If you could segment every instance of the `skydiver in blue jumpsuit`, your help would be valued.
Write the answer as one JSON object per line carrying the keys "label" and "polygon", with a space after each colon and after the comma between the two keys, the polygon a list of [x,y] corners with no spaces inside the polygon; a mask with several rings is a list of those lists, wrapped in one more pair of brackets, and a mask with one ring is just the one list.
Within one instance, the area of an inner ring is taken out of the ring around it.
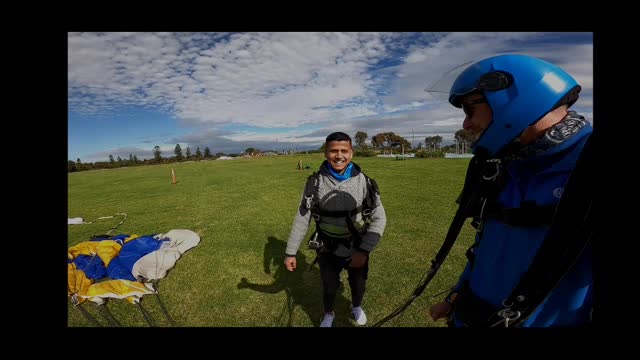
{"label": "skydiver in blue jumpsuit", "polygon": [[[531,264],[549,229],[554,207],[559,202],[563,189],[592,130],[592,126],[579,114],[568,109],[578,100],[581,87],[566,71],[550,63],[530,56],[507,54],[484,59],[466,68],[454,81],[449,94],[449,103],[465,111],[463,128],[475,138],[472,147],[474,154],[483,154],[500,161],[495,163],[503,182],[495,197],[484,202],[476,224],[477,232],[474,243],[467,255],[469,259],[459,281],[443,301],[429,308],[432,319],[448,319],[451,326],[462,327],[492,326],[486,323],[489,314],[500,308]],[[519,326],[526,327],[578,326],[590,324],[593,295],[592,250],[588,244],[574,265],[553,290]]]}

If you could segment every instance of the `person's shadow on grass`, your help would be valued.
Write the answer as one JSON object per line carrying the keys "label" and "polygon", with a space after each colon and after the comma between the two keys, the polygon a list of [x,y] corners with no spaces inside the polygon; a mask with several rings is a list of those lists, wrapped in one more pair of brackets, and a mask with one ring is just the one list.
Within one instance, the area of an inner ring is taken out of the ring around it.
{"label": "person's shadow on grass", "polygon": [[[248,288],[256,291],[273,294],[285,291],[288,297],[279,316],[278,325],[286,322],[286,326],[291,327],[293,320],[292,316],[295,306],[299,306],[310,318],[314,326],[318,327],[323,316],[322,295],[322,284],[317,263],[310,271],[309,267],[311,263],[303,252],[299,251],[297,255],[297,268],[294,272],[287,271],[284,265],[286,242],[270,236],[264,250],[263,268],[265,273],[273,275],[274,281],[269,284],[262,284],[250,283],[244,276],[238,285],[238,289]],[[341,281],[336,299],[335,306],[336,317],[334,323],[334,327],[345,326],[354,326],[351,322],[347,320],[350,313],[350,301],[343,296],[344,288]]]}

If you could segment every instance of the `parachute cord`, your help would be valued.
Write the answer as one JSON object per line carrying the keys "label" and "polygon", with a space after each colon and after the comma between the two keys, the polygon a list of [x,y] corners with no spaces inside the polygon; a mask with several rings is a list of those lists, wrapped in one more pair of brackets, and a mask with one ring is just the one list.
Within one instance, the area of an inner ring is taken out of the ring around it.
{"label": "parachute cord", "polygon": [[107,304],[97,304],[96,306],[98,307],[104,316],[107,320],[110,326],[115,327],[120,327],[122,326],[115,318],[108,309],[106,305]]}
{"label": "parachute cord", "polygon": [[159,293],[155,295],[161,308],[163,312],[167,319],[173,327],[177,327],[178,326],[177,324],[172,318],[166,309],[166,308],[160,297]]}
{"label": "parachute cord", "polygon": [[[164,261],[166,258],[166,254],[163,254],[161,261],[163,261],[161,265],[159,259],[160,254],[159,254],[162,247],[162,243],[160,247],[155,253],[156,258],[155,265],[155,272],[154,277],[157,278],[151,281],[154,286],[156,292],[156,296],[159,304],[165,316],[172,326],[176,327],[177,325],[168,312],[165,306],[160,297],[159,288],[159,281],[158,277],[159,273],[158,268],[159,264],[164,269]],[[171,243],[171,238],[165,238],[163,239],[158,239],[158,241]]]}
{"label": "parachute cord", "polygon": [[449,292],[453,290],[455,287],[455,285],[451,287],[446,289],[443,291],[439,293],[432,296],[431,295],[431,299],[433,299],[439,296]]}
{"label": "parachute cord", "polygon": [[82,222],[83,225],[91,224],[98,220],[110,219],[115,217],[116,216],[120,215],[124,216],[123,220],[122,220],[114,227],[106,233],[106,235],[110,235],[110,233],[120,226],[128,217],[126,213],[117,213],[112,216],[107,216],[99,217],[89,222]]}
{"label": "parachute cord", "polygon": [[[383,324],[404,312],[411,304],[422,292],[435,273],[433,271],[431,268],[428,273],[421,278],[418,286],[411,296],[407,300],[406,302],[397,308],[390,314],[381,320],[371,326],[374,327],[379,327]],[[445,293],[450,291],[455,287],[453,286],[430,297],[432,299]]]}
{"label": "parachute cord", "polygon": [[137,304],[143,315],[150,327],[156,327],[155,323],[151,315],[142,305],[140,301],[138,301]]}
{"label": "parachute cord", "polygon": [[97,327],[102,327],[102,325],[90,314],[88,312],[83,306],[83,304],[79,304],[78,306],[73,306],[76,307],[84,316],[84,317],[94,325]]}
{"label": "parachute cord", "polygon": [[156,298],[163,312],[167,319],[173,327],[177,327],[178,325],[177,324],[172,318],[166,309],[165,305],[161,299],[158,288],[159,288],[158,284],[159,280],[158,281],[157,279],[150,282],[154,285],[154,289],[156,290]]}
{"label": "parachute cord", "polygon": [[[111,233],[112,232],[120,226],[128,217],[126,213],[117,213],[113,215],[115,216],[119,215],[123,215],[124,217],[118,224],[106,233],[106,235],[110,235]],[[113,217],[112,215],[111,218]]]}

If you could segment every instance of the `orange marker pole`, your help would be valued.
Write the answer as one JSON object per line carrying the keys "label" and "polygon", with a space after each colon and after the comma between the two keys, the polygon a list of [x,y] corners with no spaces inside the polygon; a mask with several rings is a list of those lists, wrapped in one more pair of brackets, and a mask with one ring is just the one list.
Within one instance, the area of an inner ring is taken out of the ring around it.
{"label": "orange marker pole", "polygon": [[172,175],[172,184],[176,184],[176,181],[174,169],[173,168],[171,169]]}

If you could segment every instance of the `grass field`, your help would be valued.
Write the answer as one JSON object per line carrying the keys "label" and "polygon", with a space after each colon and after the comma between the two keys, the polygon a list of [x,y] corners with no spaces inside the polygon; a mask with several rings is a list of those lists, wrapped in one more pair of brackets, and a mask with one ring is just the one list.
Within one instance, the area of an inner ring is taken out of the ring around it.
{"label": "grass field", "polygon": [[[158,286],[159,295],[147,295],[140,301],[158,327],[171,326],[158,300],[162,303],[178,327],[318,327],[322,314],[321,284],[318,266],[308,269],[316,254],[304,244],[298,255],[298,269],[291,273],[283,267],[284,251],[306,177],[318,168],[324,158],[321,154],[311,154],[222,161],[206,161],[72,173],[68,174],[68,218],[81,217],[86,221],[123,212],[129,217],[113,234],[131,234],[146,235],[166,232],[172,229],[190,229],[202,237],[199,245],[185,253]],[[443,240],[456,209],[455,201],[462,187],[468,159],[409,159],[402,161],[386,158],[357,158],[353,160],[378,182],[388,221],[384,235],[378,247],[371,253],[369,278],[363,305],[371,325],[384,317],[407,299],[427,270]],[[389,327],[433,327],[445,324],[429,320],[428,306],[439,300],[430,297],[454,284],[466,261],[464,254],[475,232],[467,224],[438,274],[420,297],[403,314],[383,325]],[[123,300],[109,300],[105,309],[123,326],[149,326],[140,308]],[[118,218],[95,221],[90,225],[68,225],[68,247],[90,239],[91,235],[104,234],[118,223]],[[336,327],[356,326],[350,315],[350,292],[344,271],[343,286],[336,302]],[[68,305],[68,325],[72,327],[94,326],[76,307]],[[107,318],[99,307],[88,302],[81,305],[104,326],[108,326]],[[313,167],[309,170],[295,171],[299,159]],[[171,184],[171,168],[175,169],[177,184]],[[243,277],[247,279],[249,287],[239,286]]]}

